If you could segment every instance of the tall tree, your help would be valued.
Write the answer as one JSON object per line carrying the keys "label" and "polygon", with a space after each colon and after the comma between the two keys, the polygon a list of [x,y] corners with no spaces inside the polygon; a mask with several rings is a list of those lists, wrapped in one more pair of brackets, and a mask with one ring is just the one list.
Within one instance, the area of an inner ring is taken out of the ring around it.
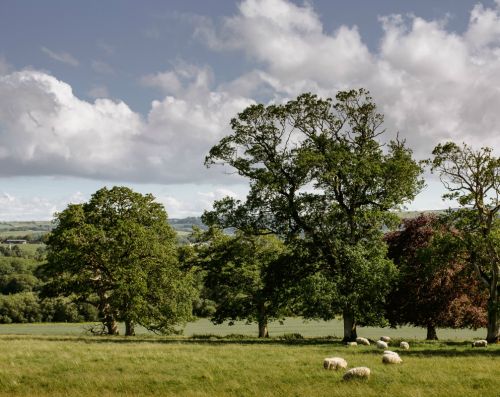
{"label": "tall tree", "polygon": [[500,330],[500,287],[499,283],[500,263],[500,223],[498,217],[500,209],[500,158],[493,156],[491,148],[483,148],[476,150],[465,144],[459,146],[452,142],[440,144],[433,150],[433,159],[429,161],[432,172],[437,172],[448,191],[443,197],[457,199],[461,209],[455,212],[453,217],[455,226],[460,230],[461,241],[467,249],[470,255],[470,260],[480,281],[488,292],[489,296],[487,308],[488,312],[487,338],[488,342],[498,342]]}
{"label": "tall tree", "polygon": [[249,236],[239,232],[232,236],[223,233],[221,229],[212,226],[207,232],[198,235],[197,256],[198,265],[204,270],[207,297],[216,303],[216,309],[212,316],[212,322],[220,324],[227,320],[244,320],[258,324],[258,337],[268,337],[268,322],[283,316],[283,303],[280,299],[280,278],[279,273],[284,269],[285,248],[284,244],[274,236]]}
{"label": "tall tree", "polygon": [[478,328],[486,325],[486,313],[484,307],[487,297],[481,289],[476,278],[467,266],[468,254],[455,243],[457,231],[449,230],[436,215],[422,214],[416,218],[404,220],[402,229],[387,234],[385,238],[388,243],[388,254],[399,269],[398,277],[387,299],[387,316],[391,325],[409,325],[427,327],[427,339],[437,339],[436,327],[462,328],[467,327]]}
{"label": "tall tree", "polygon": [[97,307],[109,335],[118,334],[117,321],[124,321],[126,325],[126,335],[133,335],[135,323],[152,330],[165,333],[174,331],[174,326],[190,317],[193,291],[189,276],[182,273],[178,265],[175,233],[168,223],[166,213],[162,205],[155,202],[153,196],[136,193],[125,187],[114,187],[109,190],[105,188],[98,190],[87,203],[70,206],[56,216],[56,225],[47,242],[48,249],[47,262],[42,271],[52,280],[44,287],[48,294],[72,296],[78,300],[91,303]]}
{"label": "tall tree", "polygon": [[[289,241],[304,239],[310,255],[315,257],[311,270],[313,278],[327,281],[334,292],[329,307],[308,314],[327,319],[339,314],[344,316],[344,340],[355,340],[357,322],[371,323],[379,321],[385,285],[393,273],[392,263],[385,258],[385,247],[382,236],[382,226],[392,223],[393,217],[389,210],[413,198],[424,183],[420,180],[421,169],[411,156],[411,151],[399,140],[383,143],[381,139],[383,118],[367,92],[362,89],[337,93],[335,102],[331,99],[324,100],[307,93],[283,105],[252,105],[231,121],[233,133],[225,137],[211,149],[205,164],[226,163],[250,181],[250,191],[245,202],[227,198],[215,202],[213,211],[204,213],[204,222],[225,227],[230,226],[253,233],[275,233]],[[374,299],[365,299],[375,291]]]}

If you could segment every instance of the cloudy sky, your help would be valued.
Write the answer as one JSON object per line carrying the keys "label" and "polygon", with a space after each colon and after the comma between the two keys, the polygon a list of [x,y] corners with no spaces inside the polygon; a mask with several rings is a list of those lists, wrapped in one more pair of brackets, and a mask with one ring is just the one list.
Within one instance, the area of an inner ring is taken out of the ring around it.
{"label": "cloudy sky", "polygon": [[[165,206],[171,218],[200,215],[215,199],[228,195],[245,197],[246,185],[220,168],[206,170],[202,162],[209,148],[229,132],[229,119],[254,102],[280,102],[307,91],[331,97],[340,89],[363,87],[368,88],[385,117],[387,133],[405,138],[418,158],[428,157],[435,144],[448,139],[500,149],[500,0],[429,0],[411,1],[389,0],[248,0],[240,1],[218,0],[146,1],[120,0],[72,2],[58,1],[0,0],[0,220],[51,219],[53,212],[64,209],[69,202],[81,202],[102,186],[127,185],[138,191],[153,193]],[[427,189],[408,207],[412,209],[444,208],[439,182],[430,178]]]}

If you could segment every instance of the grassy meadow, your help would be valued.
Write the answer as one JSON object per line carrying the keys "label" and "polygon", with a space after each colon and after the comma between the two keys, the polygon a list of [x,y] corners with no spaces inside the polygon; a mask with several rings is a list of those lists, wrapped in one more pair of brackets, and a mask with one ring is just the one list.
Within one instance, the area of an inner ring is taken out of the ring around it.
{"label": "grassy meadow", "polygon": [[[490,346],[485,349],[472,349],[469,344],[457,342],[414,343],[410,351],[400,353],[404,361],[402,365],[384,365],[381,361],[381,352],[372,346],[345,347],[340,342],[322,339],[286,340],[273,339],[262,341],[252,338],[237,340],[194,340],[190,339],[138,337],[128,338],[121,337],[27,336],[1,335],[0,340],[0,395],[33,396],[127,396],[150,395],[173,396],[437,396],[498,396],[500,392],[500,346]],[[353,382],[342,382],[342,373],[322,369],[322,360],[328,356],[342,356],[350,366],[369,366],[373,372],[369,381]]]}
{"label": "grassy meadow", "polygon": [[[205,320],[187,325],[185,336],[169,337],[156,336],[143,332],[135,337],[102,337],[85,335],[86,324],[21,324],[0,326],[0,396],[134,396],[141,395],[176,396],[347,396],[500,396],[500,344],[483,349],[472,349],[469,342],[472,338],[484,336],[484,329],[459,339],[451,330],[439,330],[437,335],[454,339],[432,342],[413,340],[412,335],[420,329],[359,329],[360,335],[376,338],[382,335],[392,335],[395,339],[392,349],[399,352],[404,362],[400,365],[384,365],[381,361],[382,353],[373,346],[344,347],[338,338],[325,337],[326,329],[340,332],[340,322],[303,322],[299,319],[290,319],[280,335],[278,323],[271,327],[272,338],[263,341],[249,335],[255,334],[255,327],[240,323],[232,327],[211,325]],[[342,373],[322,369],[323,358],[339,355],[347,360],[349,367],[368,366],[373,371],[369,381],[355,382],[342,382]],[[400,351],[399,337],[411,341],[411,351]],[[289,332],[300,332],[305,338],[293,338]]]}

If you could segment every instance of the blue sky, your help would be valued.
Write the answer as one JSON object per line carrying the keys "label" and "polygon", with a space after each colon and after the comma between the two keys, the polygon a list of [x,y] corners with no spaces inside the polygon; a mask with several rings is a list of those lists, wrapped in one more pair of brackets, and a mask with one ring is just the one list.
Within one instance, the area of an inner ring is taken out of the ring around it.
{"label": "blue sky", "polygon": [[[492,0],[392,1],[288,1],[284,0],[206,1],[87,1],[83,2],[0,0],[0,220],[51,219],[53,212],[61,210],[70,202],[86,201],[94,191],[105,185],[124,184],[142,192],[151,192],[164,204],[171,217],[198,215],[216,199],[229,195],[245,197],[245,182],[218,169],[207,170],[202,166],[205,153],[223,136],[229,133],[229,119],[254,102],[284,101],[308,90],[329,97],[342,88],[368,87],[386,119],[387,134],[403,136],[419,158],[426,158],[436,143],[449,139],[498,148],[500,113],[500,5]],[[429,177],[427,189],[408,207],[412,209],[444,208],[447,204],[440,200],[440,182]]]}

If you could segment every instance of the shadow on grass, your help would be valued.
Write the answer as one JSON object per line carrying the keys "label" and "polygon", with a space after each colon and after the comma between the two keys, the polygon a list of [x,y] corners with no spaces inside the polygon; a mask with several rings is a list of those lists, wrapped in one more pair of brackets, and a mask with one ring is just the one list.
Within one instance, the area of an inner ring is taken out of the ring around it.
{"label": "shadow on grass", "polygon": [[180,344],[195,345],[199,344],[208,345],[293,345],[301,346],[322,345],[334,346],[340,348],[344,348],[345,346],[340,339],[327,337],[317,338],[290,339],[277,337],[275,338],[264,338],[241,337],[237,336],[233,337],[204,336],[200,337],[171,337],[153,336],[149,337],[135,336],[131,337],[119,336],[112,337],[108,336],[58,336],[26,335],[14,335],[1,335],[0,340],[32,340],[52,342],[69,342],[95,344],[105,343],[128,344],[146,343],[157,344]]}

